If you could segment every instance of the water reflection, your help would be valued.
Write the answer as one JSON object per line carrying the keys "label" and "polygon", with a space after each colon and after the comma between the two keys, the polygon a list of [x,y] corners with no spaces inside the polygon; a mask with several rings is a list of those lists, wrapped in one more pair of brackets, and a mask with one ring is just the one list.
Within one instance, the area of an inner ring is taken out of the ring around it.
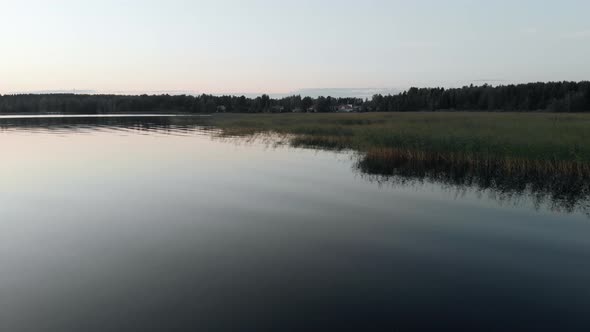
{"label": "water reflection", "polygon": [[[517,186],[494,179],[487,183],[478,176],[453,169],[436,171],[428,167],[399,167],[383,172],[360,168],[361,178],[350,170],[356,155],[270,145],[255,138],[226,138],[218,130],[204,126],[198,118],[185,117],[107,118],[0,119],[0,147],[2,151],[0,198],[0,263],[0,331],[207,331],[450,330],[526,331],[531,330],[586,330],[589,325],[590,224],[584,215],[498,206],[494,200],[473,198],[469,193],[460,199],[450,199],[443,188],[486,188],[491,193],[549,190],[553,187],[531,185],[526,178]],[[397,182],[381,187],[365,178]],[[424,190],[412,191],[411,183],[424,183]],[[520,205],[512,195],[505,199]]]}
{"label": "water reflection", "polygon": [[[524,205],[529,204],[536,209],[545,208],[559,212],[569,213],[580,212],[590,217],[590,178],[556,173],[547,176],[525,171],[508,173],[498,169],[481,169],[451,163],[411,161],[405,159],[374,160],[363,155],[350,153],[357,161],[353,163],[353,169],[361,174],[363,179],[380,185],[401,186],[417,186],[427,184],[435,184],[456,197],[460,197],[468,193],[504,204],[515,205]],[[113,132],[121,135],[132,134],[186,136],[205,135],[217,140],[239,145],[244,144],[262,143],[269,147],[280,147],[288,144],[288,137],[275,135],[263,134],[244,136],[227,136],[220,130],[209,125],[206,116],[134,115],[86,116],[31,116],[27,117],[9,116],[0,117],[0,133],[32,134],[37,133],[62,135],[73,134],[90,134],[94,132]]]}
{"label": "water reflection", "polygon": [[108,115],[104,116],[56,116],[0,117],[0,132],[17,133],[36,133],[38,132],[50,134],[79,133],[102,131],[126,131],[152,133],[171,135],[189,135],[202,134],[206,132],[214,132],[214,128],[204,125],[204,116],[181,116],[159,115]]}
{"label": "water reflection", "polygon": [[509,172],[500,168],[479,168],[468,165],[440,162],[434,163],[425,161],[401,159],[376,160],[363,155],[355,165],[356,170],[361,172],[367,180],[375,182],[382,185],[387,184],[395,186],[409,186],[422,184],[426,182],[433,183],[443,186],[451,193],[457,196],[461,196],[468,192],[494,200],[500,203],[513,205],[531,203],[537,210],[544,206],[554,211],[571,213],[580,212],[590,217],[590,179],[580,175],[554,173],[549,176],[531,171],[522,170]]}

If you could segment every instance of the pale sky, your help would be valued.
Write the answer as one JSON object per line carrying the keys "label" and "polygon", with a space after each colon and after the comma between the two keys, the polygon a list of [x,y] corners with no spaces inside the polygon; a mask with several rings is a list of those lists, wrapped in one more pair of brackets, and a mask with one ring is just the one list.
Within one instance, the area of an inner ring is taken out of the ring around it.
{"label": "pale sky", "polygon": [[287,93],[301,89],[334,88],[406,88],[410,86],[455,86],[486,81],[495,84],[557,80],[590,80],[590,0],[535,1],[496,0],[492,1],[440,0],[405,1],[387,0],[241,1],[237,0],[195,1],[172,0],[114,1],[64,1],[0,0],[0,93],[70,89],[132,93],[166,91],[184,91],[198,93]]}

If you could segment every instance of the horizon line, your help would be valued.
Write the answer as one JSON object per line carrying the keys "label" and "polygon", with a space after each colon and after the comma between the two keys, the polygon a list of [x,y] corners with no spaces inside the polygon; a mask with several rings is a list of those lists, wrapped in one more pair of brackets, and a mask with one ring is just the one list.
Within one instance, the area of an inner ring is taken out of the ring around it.
{"label": "horizon line", "polygon": [[[574,80],[559,80],[511,82],[501,79],[478,79],[458,84],[446,85],[427,84],[423,85],[411,84],[404,88],[396,87],[358,87],[354,88],[342,87],[310,88],[301,88],[287,92],[202,92],[194,90],[175,89],[169,90],[106,90],[84,89],[72,88],[74,89],[54,89],[10,91],[0,92],[0,95],[24,95],[28,94],[37,95],[66,94],[89,95],[108,95],[135,96],[148,95],[152,96],[163,95],[179,96],[180,95],[199,96],[203,95],[222,96],[234,96],[236,97],[245,96],[250,98],[265,95],[275,98],[292,96],[313,97],[327,96],[340,97],[337,95],[323,94],[319,93],[329,91],[342,93],[344,98],[360,98],[369,97],[375,94],[397,94],[407,91],[411,88],[441,88],[448,89],[459,88],[471,85],[478,86],[488,85],[493,87],[514,85],[540,83],[581,82],[590,81],[590,79],[576,81]],[[500,83],[495,85],[491,82]]]}

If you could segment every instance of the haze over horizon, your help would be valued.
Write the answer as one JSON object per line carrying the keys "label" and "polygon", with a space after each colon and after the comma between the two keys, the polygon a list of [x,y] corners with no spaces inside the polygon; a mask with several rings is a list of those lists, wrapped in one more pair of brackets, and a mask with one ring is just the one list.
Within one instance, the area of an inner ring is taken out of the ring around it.
{"label": "haze over horizon", "polygon": [[327,91],[344,94],[366,94],[372,91],[398,91],[413,86],[435,86],[454,87],[472,83],[506,84],[539,81],[588,80],[590,76],[590,23],[585,17],[590,10],[590,2],[574,0],[543,2],[527,0],[516,3],[504,0],[492,2],[455,0],[442,3],[434,0],[412,1],[267,1],[126,1],[52,1],[6,1],[0,14],[0,31],[3,47],[0,57],[0,93],[85,90],[100,93],[120,93],[183,92],[222,94],[268,94],[281,95],[295,93],[314,95]]}

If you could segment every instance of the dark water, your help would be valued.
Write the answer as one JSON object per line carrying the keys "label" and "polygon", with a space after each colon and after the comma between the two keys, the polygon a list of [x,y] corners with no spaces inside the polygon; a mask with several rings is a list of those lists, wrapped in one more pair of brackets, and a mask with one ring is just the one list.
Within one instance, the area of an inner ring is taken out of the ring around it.
{"label": "dark water", "polygon": [[587,201],[584,192],[572,193],[564,204],[536,184],[511,186],[483,185],[481,181],[453,181],[437,172],[402,172],[386,177],[361,169],[353,153],[339,153],[275,146],[267,141],[218,138],[214,129],[200,127],[194,119],[153,117],[147,118],[90,118],[0,119],[0,264],[0,331],[210,331],[445,330],[520,331],[531,330],[586,331],[590,330],[590,219],[586,214]]}

